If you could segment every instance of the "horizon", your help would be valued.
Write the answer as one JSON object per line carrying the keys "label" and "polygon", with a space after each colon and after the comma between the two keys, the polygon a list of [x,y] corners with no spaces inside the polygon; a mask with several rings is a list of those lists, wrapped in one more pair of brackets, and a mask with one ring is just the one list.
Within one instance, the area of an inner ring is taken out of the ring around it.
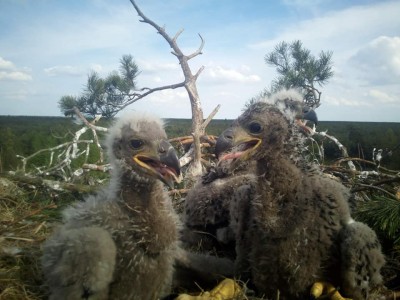
{"label": "horizon", "polygon": [[[0,118],[6,117],[17,118],[25,117],[30,118],[49,118],[72,119],[71,117],[59,115],[58,116],[54,115],[0,115]],[[345,123],[387,123],[400,124],[400,120],[399,122],[391,121],[346,121],[326,120],[318,120],[318,123],[330,122]],[[234,121],[235,119],[234,117],[233,119],[227,118],[214,118],[210,121]],[[160,118],[163,119],[167,119],[186,120],[192,120],[192,118],[173,118],[175,117],[170,118],[166,117],[168,118]]]}

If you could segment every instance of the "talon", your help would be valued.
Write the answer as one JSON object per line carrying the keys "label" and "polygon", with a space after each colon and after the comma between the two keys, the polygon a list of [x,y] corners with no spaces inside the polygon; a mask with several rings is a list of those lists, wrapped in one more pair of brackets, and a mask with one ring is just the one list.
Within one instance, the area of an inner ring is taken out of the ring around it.
{"label": "talon", "polygon": [[210,292],[211,297],[210,299],[216,300],[220,300],[231,299],[237,296],[241,293],[241,289],[239,285],[234,280],[230,279],[226,278],[228,279],[225,279]]}
{"label": "talon", "polygon": [[240,286],[234,280],[230,279],[225,279],[216,286],[216,287],[209,292],[204,292],[197,296],[193,296],[186,294],[182,294],[178,296],[175,300],[224,300],[233,299],[238,296],[242,293]]}
{"label": "talon", "polygon": [[337,289],[331,283],[327,282],[317,282],[312,285],[310,292],[311,299],[317,299],[321,297],[322,295],[326,295],[330,300],[353,300],[350,298],[346,298],[341,295]]}
{"label": "talon", "polygon": [[322,282],[315,282],[312,286],[310,292],[311,299],[315,299],[319,298],[322,294],[324,289],[324,283]]}

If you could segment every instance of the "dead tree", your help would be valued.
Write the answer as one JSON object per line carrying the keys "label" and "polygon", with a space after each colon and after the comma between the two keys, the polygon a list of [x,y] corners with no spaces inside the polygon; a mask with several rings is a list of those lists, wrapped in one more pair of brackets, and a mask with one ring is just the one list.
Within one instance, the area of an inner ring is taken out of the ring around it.
{"label": "dead tree", "polygon": [[[98,137],[97,132],[106,132],[108,128],[100,127],[95,125],[99,118],[95,119],[93,122],[89,122],[75,106],[70,111],[80,119],[85,126],[73,134],[72,140],[56,146],[40,150],[26,157],[18,156],[21,159],[22,167],[21,171],[25,174],[33,176],[51,176],[61,177],[61,181],[70,182],[75,178],[78,177],[88,170],[95,170],[108,171],[108,165],[103,163],[103,152]],[[140,90],[134,91],[126,95],[126,99],[114,107],[116,111],[122,110],[129,105],[157,91],[168,89],[174,89],[184,87],[187,91],[191,105],[192,117],[192,128],[191,137],[186,139],[185,143],[190,143],[191,147],[180,159],[181,167],[188,166],[186,172],[186,178],[190,181],[193,177],[202,173],[202,145],[208,145],[211,140],[205,134],[205,129],[220,107],[219,104],[205,121],[203,117],[203,113],[199,96],[196,85],[196,81],[204,67],[202,67],[193,75],[188,62],[193,58],[201,54],[204,46],[204,40],[199,33],[201,43],[198,49],[191,54],[185,55],[178,46],[177,40],[183,30],[176,33],[174,37],[170,37],[163,28],[158,25],[153,21],[146,17],[133,0],[130,1],[141,18],[141,22],[147,23],[154,27],[163,37],[168,43],[172,49],[172,54],[177,57],[184,76],[184,81],[177,83],[154,88],[143,88]],[[37,157],[44,154],[49,156],[49,163],[45,166],[36,166],[34,172],[28,172],[27,165]],[[100,157],[99,161],[94,164],[88,162],[90,147],[93,144],[98,149]],[[83,156],[85,157],[83,165],[76,168],[72,167],[72,162],[76,159]],[[82,140],[82,135],[88,131],[92,133],[91,139]]]}
{"label": "dead tree", "polygon": [[192,132],[193,140],[192,149],[193,156],[193,160],[187,175],[192,176],[200,175],[202,171],[201,158],[201,148],[200,137],[204,135],[205,131],[205,125],[203,123],[203,112],[199,96],[196,85],[196,80],[204,68],[203,65],[194,75],[191,70],[188,61],[193,58],[201,54],[204,44],[204,40],[199,33],[201,44],[197,50],[191,54],[187,55],[183,54],[177,43],[177,39],[183,31],[183,29],[177,32],[173,38],[166,33],[165,29],[154,22],[144,15],[137,5],[134,0],[130,0],[130,1],[140,17],[142,18],[140,21],[148,24],[155,28],[160,35],[165,39],[172,49],[171,53],[176,56],[183,72],[185,80],[182,84],[187,91],[191,103],[192,119]]}

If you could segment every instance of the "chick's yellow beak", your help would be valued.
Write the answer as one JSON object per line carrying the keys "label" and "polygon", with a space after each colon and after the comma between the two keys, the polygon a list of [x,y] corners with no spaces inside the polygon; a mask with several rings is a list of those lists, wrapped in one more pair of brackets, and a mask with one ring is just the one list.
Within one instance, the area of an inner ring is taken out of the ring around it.
{"label": "chick's yellow beak", "polygon": [[181,181],[180,170],[180,164],[175,150],[169,142],[163,140],[158,143],[155,153],[146,152],[142,152],[134,156],[133,157],[133,161],[142,168],[146,170],[150,174],[159,179],[165,183],[170,187],[173,188],[175,182],[178,183]]}

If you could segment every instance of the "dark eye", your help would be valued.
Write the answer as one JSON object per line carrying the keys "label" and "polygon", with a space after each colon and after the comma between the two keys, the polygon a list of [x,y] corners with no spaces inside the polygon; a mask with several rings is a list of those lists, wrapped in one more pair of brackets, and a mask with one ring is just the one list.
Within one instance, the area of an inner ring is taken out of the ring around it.
{"label": "dark eye", "polygon": [[262,130],[262,126],[257,122],[252,122],[249,126],[250,133],[255,134],[257,134],[261,132]]}
{"label": "dark eye", "polygon": [[138,149],[142,147],[144,143],[143,142],[143,141],[136,139],[134,139],[130,141],[130,144],[133,149]]}

